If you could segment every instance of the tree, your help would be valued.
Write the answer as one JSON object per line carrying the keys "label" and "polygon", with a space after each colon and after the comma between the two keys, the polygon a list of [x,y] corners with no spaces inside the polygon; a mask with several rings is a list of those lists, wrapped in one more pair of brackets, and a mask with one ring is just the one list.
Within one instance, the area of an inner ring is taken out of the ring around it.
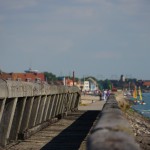
{"label": "tree", "polygon": [[57,80],[56,75],[55,75],[52,73],[48,72],[44,72],[45,78],[48,83],[49,83],[53,82]]}
{"label": "tree", "polygon": [[111,91],[112,87],[112,84],[110,80],[106,79],[103,83],[103,88],[106,89],[110,89]]}
{"label": "tree", "polygon": [[103,85],[103,81],[101,80],[98,81],[98,86],[100,90],[103,90],[104,89]]}

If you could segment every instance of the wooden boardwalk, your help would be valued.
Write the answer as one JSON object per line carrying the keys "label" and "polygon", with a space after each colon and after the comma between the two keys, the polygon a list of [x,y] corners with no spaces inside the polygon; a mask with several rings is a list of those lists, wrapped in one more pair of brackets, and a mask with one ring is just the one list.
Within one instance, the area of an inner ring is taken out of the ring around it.
{"label": "wooden boardwalk", "polygon": [[57,122],[40,131],[29,138],[23,141],[19,141],[18,143],[9,145],[6,149],[13,150],[63,150],[86,150],[86,141],[90,131],[92,127],[95,122],[97,117],[99,114],[104,103],[105,102],[97,100],[94,100],[94,102],[89,104],[85,106],[80,106],[78,111],[69,114],[65,117]]}

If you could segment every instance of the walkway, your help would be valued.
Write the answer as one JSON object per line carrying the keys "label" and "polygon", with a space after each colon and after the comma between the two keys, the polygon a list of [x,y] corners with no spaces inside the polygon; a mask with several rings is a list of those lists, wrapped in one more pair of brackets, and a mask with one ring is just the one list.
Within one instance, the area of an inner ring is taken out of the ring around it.
{"label": "walkway", "polygon": [[99,113],[102,108],[104,103],[103,101],[99,101],[99,97],[89,96],[82,96],[82,103],[80,107],[79,105],[79,111],[68,114],[68,116],[42,130],[26,140],[18,142],[16,145],[13,145],[7,148],[10,150],[40,150],[38,149],[45,150],[73,150],[86,150],[86,140],[90,130],[92,127]]}

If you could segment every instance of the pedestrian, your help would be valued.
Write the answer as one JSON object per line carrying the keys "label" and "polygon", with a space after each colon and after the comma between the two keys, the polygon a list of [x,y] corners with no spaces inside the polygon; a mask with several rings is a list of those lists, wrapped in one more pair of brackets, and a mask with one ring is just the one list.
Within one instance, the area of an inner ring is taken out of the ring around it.
{"label": "pedestrian", "polygon": [[106,93],[107,95],[107,90],[104,90],[103,93],[103,98],[105,102],[107,100]]}
{"label": "pedestrian", "polygon": [[102,99],[102,93],[99,89],[99,95],[101,101]]}
{"label": "pedestrian", "polygon": [[111,91],[107,90],[106,96],[107,100],[110,95],[110,92]]}

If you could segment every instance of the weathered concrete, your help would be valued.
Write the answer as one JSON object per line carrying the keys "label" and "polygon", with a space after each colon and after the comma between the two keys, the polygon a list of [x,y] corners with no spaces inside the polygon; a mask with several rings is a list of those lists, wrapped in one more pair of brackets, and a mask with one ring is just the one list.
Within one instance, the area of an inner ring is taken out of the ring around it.
{"label": "weathered concrete", "polygon": [[[70,113],[62,119],[52,124],[48,124],[50,125],[48,127],[46,122],[43,126],[47,127],[38,132],[32,136],[28,138],[25,137],[25,140],[19,141],[18,143],[14,144],[13,143],[7,146],[6,147],[7,150],[30,150],[28,149],[37,150],[78,150],[76,149],[82,150],[86,150],[86,142],[88,134],[96,118],[99,113],[99,110],[93,111],[83,111],[79,110],[81,111],[72,112]],[[39,126],[38,126],[35,128],[43,128]],[[32,128],[29,132],[33,132]],[[28,137],[27,133],[24,135]]]}
{"label": "weathered concrete", "polygon": [[[15,82],[0,80],[0,145],[5,146],[11,142],[19,139],[20,138],[26,139],[23,146],[26,146],[28,140],[25,138],[29,138],[31,134],[33,134],[42,129],[48,125],[52,122],[57,120],[66,114],[69,114],[70,116],[67,121],[68,122],[74,118],[75,122],[79,122],[75,115],[70,115],[70,112],[78,109],[78,104],[81,98],[79,93],[79,89],[75,87],[70,87],[72,88],[61,86],[59,87],[40,84],[17,82],[19,83]],[[132,135],[131,129],[128,123],[125,119],[115,99],[114,95],[111,95],[106,103],[103,108],[102,113],[99,114],[99,119],[97,116],[98,121],[94,128],[92,129],[90,137],[88,139],[87,150],[95,150],[99,149],[108,150],[112,149],[125,150],[131,149],[134,150],[139,150],[139,147],[136,143]],[[77,139],[82,135],[80,131],[80,126],[84,123],[83,127],[81,128],[85,130],[90,117],[95,120],[91,114],[84,120],[78,124],[73,124],[77,126],[78,132],[74,131],[73,130],[75,126],[69,130],[69,134],[63,134],[63,141],[61,132],[57,142],[53,139],[49,146],[53,149],[69,148],[73,149],[77,145],[76,150],[80,146],[75,143],[72,144],[71,142]],[[47,139],[47,137],[53,138],[53,129],[51,129],[51,133],[46,136],[39,136],[35,139],[31,139],[31,143],[33,141],[32,149],[37,149],[37,145],[43,145],[43,139]],[[90,111],[95,108],[100,111],[101,106],[97,104],[103,102],[92,100],[90,105],[91,109],[88,105]],[[80,139],[81,148],[83,144],[83,149],[85,149],[86,142],[82,142]],[[58,130],[57,125],[54,131]],[[85,137],[81,139],[85,141],[86,136]],[[24,147],[19,147],[16,149],[21,149]],[[42,148],[47,149],[47,146]],[[76,133],[79,135],[75,137]],[[86,131],[86,135],[89,133]],[[88,127],[88,132],[90,129]],[[72,138],[69,137],[72,135]],[[91,126],[93,125],[93,121]],[[45,133],[47,133],[47,129]],[[54,146],[53,144],[57,144]]]}
{"label": "weathered concrete", "polygon": [[10,98],[16,97],[37,96],[55,94],[66,93],[70,93],[79,92],[79,89],[75,86],[69,87],[61,85],[60,86],[45,84],[33,83],[31,82],[15,81],[4,80],[0,79],[0,99],[7,98],[5,97]]}
{"label": "weathered concrete", "polygon": [[[43,149],[60,149],[65,150],[63,149],[74,150],[78,149],[82,150],[86,150],[86,144],[88,135],[91,128],[96,121],[97,117],[99,114],[105,102],[103,101],[99,101],[99,98],[94,96],[90,96],[89,100],[92,101],[94,98],[94,102],[87,105],[81,106],[79,111],[68,112],[68,115],[63,117],[60,121],[58,118],[54,118],[48,121],[44,121],[44,123],[35,126],[27,130],[29,131],[22,134],[19,134],[22,140],[20,140],[17,142],[11,143],[4,148],[2,149],[18,150],[22,150],[22,149],[26,150],[30,149],[35,150],[41,149],[43,146]],[[74,101],[79,96],[76,92],[72,98]],[[66,96],[64,94],[62,100],[65,100]],[[49,96],[49,101],[51,97],[55,98],[53,96]],[[62,107],[60,107],[61,112],[63,112]],[[75,105],[73,104],[73,100],[71,106]],[[81,102],[82,100],[83,96],[82,98],[81,96]],[[29,135],[33,134],[31,137]],[[34,99],[38,100],[37,98]],[[20,106],[22,105],[17,105]]]}
{"label": "weathered concrete", "polygon": [[[0,79],[0,144],[1,146],[5,146],[11,142],[11,141],[15,141],[19,139],[17,138],[22,136],[19,135],[26,135],[30,136],[30,134],[34,133],[42,127],[43,123],[45,127],[46,122],[50,122],[55,118],[59,118],[65,114],[74,110],[78,108],[78,104],[80,99],[80,93],[78,88],[76,87],[58,86],[51,86],[47,84],[43,84],[27,82],[15,81],[7,81]],[[28,132],[28,131],[32,131],[33,132]],[[26,137],[28,136],[23,136]]]}
{"label": "weathered concrete", "polygon": [[129,150],[129,149],[136,150],[140,150],[140,149],[139,145],[135,142],[135,140],[133,136],[132,130],[129,124],[123,115],[120,109],[116,100],[115,99],[114,95],[111,95],[108,100],[105,104],[103,108],[102,112],[98,121],[96,124],[96,125],[91,132],[91,134],[88,140],[87,149],[90,150],[101,150],[99,149],[106,150]]}

